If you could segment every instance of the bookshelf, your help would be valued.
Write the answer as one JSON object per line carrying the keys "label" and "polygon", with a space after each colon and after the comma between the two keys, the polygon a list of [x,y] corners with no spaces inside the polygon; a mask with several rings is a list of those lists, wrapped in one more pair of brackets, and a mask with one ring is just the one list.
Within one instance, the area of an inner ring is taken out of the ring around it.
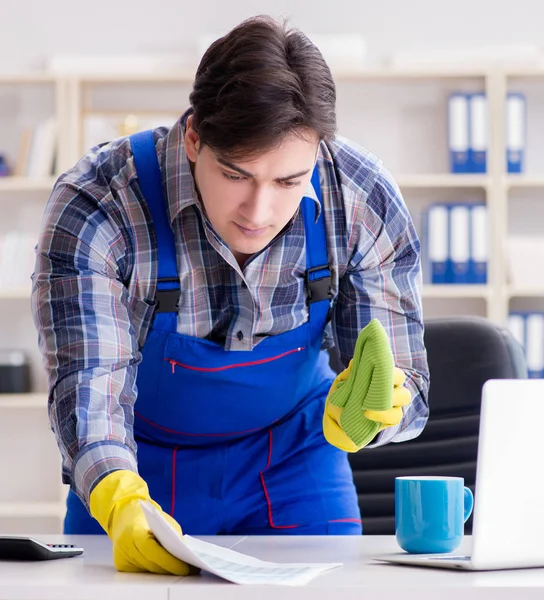
{"label": "bookshelf", "polygon": [[531,298],[544,299],[544,287],[509,287],[507,291],[507,295],[509,299],[516,298]]}
{"label": "bookshelf", "polygon": [[422,188],[446,189],[479,188],[487,189],[491,183],[491,179],[486,176],[458,174],[460,175],[447,174],[427,175],[423,174],[421,175],[399,175],[395,177],[396,181],[401,189],[424,189]]}
{"label": "bookshelf", "polygon": [[491,289],[489,285],[446,285],[428,284],[423,286],[422,293],[423,298],[452,299],[475,298],[490,299]]}
{"label": "bookshelf", "polygon": [[[47,419],[47,395],[43,393],[32,393],[28,394],[0,394],[0,408],[3,440],[0,444],[0,451],[12,450],[12,461],[3,461],[1,469],[3,480],[20,485],[22,490],[13,489],[14,485],[6,486],[0,495],[0,532],[5,533],[44,533],[61,532],[67,488],[62,484],[60,478],[61,461],[53,434],[48,430]],[[20,434],[15,425],[25,423],[24,435]],[[24,471],[25,484],[18,476],[21,467]]]}
{"label": "bookshelf", "polygon": [[[532,68],[509,70],[504,73],[504,84],[507,91],[519,92],[527,98],[525,142],[526,150],[524,173],[515,175],[509,174],[505,176],[504,209],[505,221],[504,230],[510,245],[509,251],[514,254],[513,241],[519,246],[516,251],[517,263],[525,265],[513,272],[511,280],[507,282],[505,293],[505,303],[508,311],[515,313],[544,313],[544,246],[537,239],[543,240],[544,206],[544,169],[542,165],[540,141],[544,125],[544,115],[541,110],[542,103],[544,99],[544,70]],[[529,328],[529,321],[525,321],[526,331],[527,356],[530,376],[544,377],[535,347],[534,335],[538,335],[538,329]]]}
{"label": "bookshelf", "polygon": [[29,300],[31,292],[30,288],[26,289],[22,288],[19,289],[0,290],[0,300]]}
{"label": "bookshelf", "polygon": [[26,177],[10,176],[8,177],[0,178],[0,192],[14,192],[37,191],[46,193],[50,192],[55,182],[55,178],[34,178]]}
{"label": "bookshelf", "polygon": [[36,84],[55,84],[57,80],[53,75],[40,72],[26,72],[24,73],[0,74],[0,85],[13,85]]}
{"label": "bookshelf", "polygon": [[[21,261],[20,268],[26,270],[22,283],[6,288],[6,280],[0,284],[0,349],[12,349],[23,350],[31,363],[33,394],[0,394],[0,454],[5,458],[0,463],[0,476],[4,484],[0,492],[0,533],[13,534],[57,533],[61,531],[67,487],[61,484],[61,462],[56,442],[48,424],[46,386],[30,310],[30,273],[26,273],[28,261]],[[45,119],[54,119],[58,126],[57,172],[69,167],[67,150],[70,134],[66,121],[67,81],[46,74],[36,73],[0,75],[0,116],[3,135],[1,151],[7,153],[14,167],[19,151],[21,135],[27,128],[33,131]],[[55,176],[29,176],[25,174],[0,178],[0,209],[2,213],[0,232],[19,231],[36,240],[44,207],[55,181]]]}
{"label": "bookshelf", "polygon": [[[544,189],[544,174],[508,175],[505,163],[505,97],[513,80],[544,81],[544,70],[423,69],[406,70],[376,69],[334,72],[338,87],[339,132],[365,145],[383,159],[395,178],[413,214],[417,214],[433,201],[455,200],[461,196],[486,202],[489,210],[490,242],[489,283],[485,285],[423,285],[422,292],[425,315],[480,312],[498,323],[505,324],[512,300],[539,301],[544,297],[544,286],[516,287],[508,282],[504,249],[508,228],[508,207],[515,191]],[[71,167],[85,151],[85,119],[90,116],[115,120],[129,114],[137,114],[141,121],[158,116],[174,120],[186,107],[194,72],[120,75],[107,74],[61,77],[38,73],[0,76],[0,99],[3,89],[46,89],[53,100],[51,109],[59,126],[57,174]],[[30,314],[29,287],[0,291],[0,329],[9,331],[3,345],[16,338],[32,359],[34,390],[32,394],[0,396],[0,438],[8,436],[15,425],[30,440],[39,440],[40,458],[34,469],[49,473],[48,485],[41,476],[37,478],[39,489],[31,494],[21,485],[17,498],[0,496],[0,531],[8,532],[26,522],[33,533],[60,531],[67,489],[60,482],[60,463],[53,436],[47,429],[46,385]],[[486,92],[491,121],[488,155],[488,173],[480,175],[449,174],[446,141],[447,95],[456,89]],[[0,178],[0,207],[8,207],[15,224],[31,203],[40,213],[55,182],[55,176],[41,178],[17,177]],[[415,165],[413,147],[420,151],[427,148],[430,157]],[[414,110],[394,104],[406,93],[406,104],[416,103]],[[0,478],[12,474],[15,467],[3,465],[0,469]],[[414,129],[403,129],[404,125],[414,121]],[[431,99],[428,104],[421,100],[424,96]]]}
{"label": "bookshelf", "polygon": [[506,176],[504,184],[507,189],[522,188],[540,188],[544,187],[544,175],[540,176],[515,175],[511,175],[507,177]]}
{"label": "bookshelf", "polygon": [[29,393],[27,394],[0,394],[0,409],[35,409],[33,408],[44,409],[47,407],[47,395],[38,393]]}

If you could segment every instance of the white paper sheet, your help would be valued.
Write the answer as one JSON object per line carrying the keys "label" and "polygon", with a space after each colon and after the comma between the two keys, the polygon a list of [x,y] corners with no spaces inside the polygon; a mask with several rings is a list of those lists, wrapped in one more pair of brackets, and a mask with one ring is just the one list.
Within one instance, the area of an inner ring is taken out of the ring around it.
{"label": "white paper sheet", "polygon": [[342,566],[342,563],[276,563],[263,561],[253,557],[197,539],[185,534],[181,536],[173,528],[150,503],[141,501],[142,506],[150,529],[159,542],[168,552],[187,563],[214,574],[222,578],[237,584],[278,585],[305,585],[322,572],[331,569]]}

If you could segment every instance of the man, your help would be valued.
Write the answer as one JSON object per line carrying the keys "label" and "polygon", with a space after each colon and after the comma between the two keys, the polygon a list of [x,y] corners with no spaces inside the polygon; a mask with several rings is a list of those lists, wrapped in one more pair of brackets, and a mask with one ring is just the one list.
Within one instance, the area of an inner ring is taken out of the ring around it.
{"label": "man", "polygon": [[[65,526],[66,533],[109,533],[117,569],[187,574],[188,567],[167,553],[150,535],[139,500],[152,500],[174,527],[190,534],[361,534],[361,520],[346,452],[416,437],[426,423],[428,378],[418,286],[420,277],[419,241],[397,187],[376,158],[349,141],[335,137],[335,85],[320,52],[298,31],[289,31],[269,18],[257,17],[243,23],[209,47],[198,68],[188,110],[170,130],[162,128],[95,147],[58,180],[46,210],[33,281],[33,308],[50,386],[50,420],[63,457],[63,479],[70,485]],[[395,358],[395,392],[386,409],[357,411],[355,429],[365,420],[374,427],[370,439],[357,438],[348,431],[333,394],[368,361],[354,361],[335,381],[326,350],[336,344],[345,365],[352,359],[360,332],[375,318],[385,326]]]}

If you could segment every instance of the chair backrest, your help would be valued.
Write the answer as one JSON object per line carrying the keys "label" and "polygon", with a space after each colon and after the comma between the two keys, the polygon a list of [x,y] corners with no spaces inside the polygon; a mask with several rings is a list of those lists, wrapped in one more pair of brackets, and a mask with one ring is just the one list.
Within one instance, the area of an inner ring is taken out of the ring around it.
{"label": "chair backrest", "polygon": [[[411,475],[463,476],[466,485],[474,491],[482,385],[489,379],[527,378],[527,369],[523,350],[508,330],[483,318],[473,317],[452,317],[428,320],[425,324],[425,345],[427,349],[431,383],[429,395],[430,416],[427,425],[419,437],[406,442],[366,449],[350,456],[363,522],[363,533],[368,534],[394,534],[394,481],[396,476]],[[472,523],[469,519],[464,530],[470,534]]]}

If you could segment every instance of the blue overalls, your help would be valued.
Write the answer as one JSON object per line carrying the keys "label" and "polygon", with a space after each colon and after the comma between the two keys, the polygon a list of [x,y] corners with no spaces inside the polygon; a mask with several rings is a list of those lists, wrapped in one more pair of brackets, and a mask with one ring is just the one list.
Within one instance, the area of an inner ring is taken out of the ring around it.
{"label": "blue overalls", "polygon": [[[362,529],[356,493],[346,453],[328,445],[321,430],[325,398],[334,376],[321,345],[330,305],[329,292],[330,280],[323,213],[315,224],[315,202],[305,196],[301,205],[305,227],[307,264],[306,279],[309,307],[309,320],[294,330],[265,338],[251,351],[226,351],[216,342],[178,334],[176,328],[180,291],[173,232],[169,223],[162,188],[161,174],[151,131],[132,136],[133,153],[141,188],[153,219],[158,242],[157,310],[142,351],[143,360],[138,367],[134,433],[138,448],[138,471],[149,486],[151,497],[179,522],[184,532],[193,535],[236,534],[360,534]],[[91,518],[75,493],[69,492],[64,533],[104,533],[96,521]],[[312,184],[322,204],[317,166],[312,176]]]}

